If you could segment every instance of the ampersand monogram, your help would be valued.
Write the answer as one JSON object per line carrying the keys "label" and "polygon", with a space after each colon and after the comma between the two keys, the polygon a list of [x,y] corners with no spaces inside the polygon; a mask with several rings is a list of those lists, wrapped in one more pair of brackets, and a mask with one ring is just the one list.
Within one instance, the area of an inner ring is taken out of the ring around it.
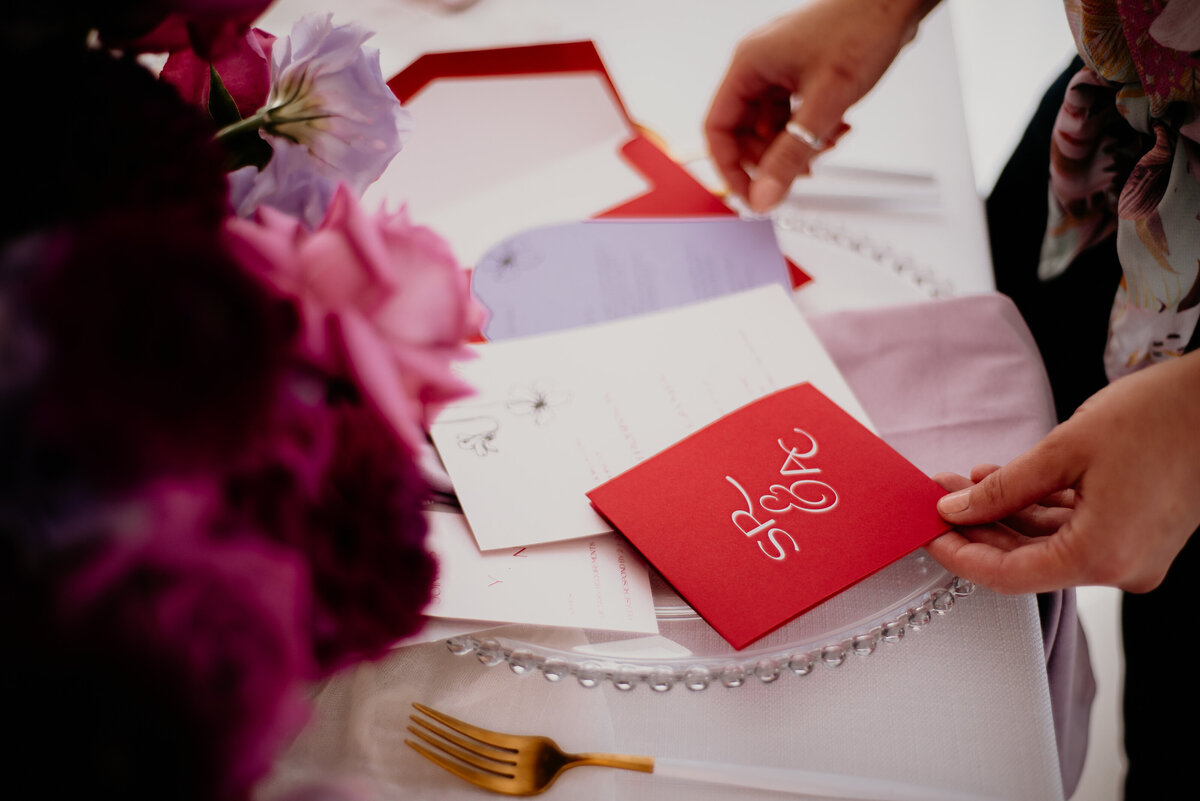
{"label": "ampersand monogram", "polygon": [[837,493],[824,481],[806,479],[795,482],[788,487],[778,484],[772,484],[769,488],[769,493],[760,497],[759,503],[762,508],[774,514],[784,514],[793,509],[809,512],[824,512],[833,509],[838,503]]}
{"label": "ampersand monogram", "polygon": [[[758,547],[772,561],[783,561],[789,553],[780,541],[785,540],[791,545],[791,552],[799,552],[800,548],[793,536],[778,524],[776,517],[795,511],[810,513],[828,512],[838,504],[838,495],[830,485],[817,478],[801,478],[788,485],[777,483],[770,484],[767,493],[759,496],[758,505],[765,513],[765,520],[760,520],[750,495],[740,483],[731,476],[725,475],[726,480],[738,490],[747,508],[734,510],[730,517],[736,528],[748,538],[755,539]],[[806,465],[803,460],[812,459],[818,452],[817,440],[802,429],[794,428],[793,432],[802,436],[807,442],[805,449],[790,447],[780,438],[777,443],[786,456],[778,472],[783,477],[819,475],[822,469]]]}

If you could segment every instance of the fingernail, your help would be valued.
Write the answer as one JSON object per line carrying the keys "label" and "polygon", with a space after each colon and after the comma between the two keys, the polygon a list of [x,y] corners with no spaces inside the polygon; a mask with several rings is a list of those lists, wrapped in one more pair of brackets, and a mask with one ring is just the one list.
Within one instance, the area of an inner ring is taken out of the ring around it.
{"label": "fingernail", "polygon": [[764,213],[775,207],[783,198],[787,188],[779,181],[771,177],[765,177],[752,183],[749,194],[749,204],[754,211]]}
{"label": "fingernail", "polygon": [[956,514],[965,511],[970,505],[970,489],[963,489],[946,495],[939,499],[937,506],[938,511],[943,514]]}

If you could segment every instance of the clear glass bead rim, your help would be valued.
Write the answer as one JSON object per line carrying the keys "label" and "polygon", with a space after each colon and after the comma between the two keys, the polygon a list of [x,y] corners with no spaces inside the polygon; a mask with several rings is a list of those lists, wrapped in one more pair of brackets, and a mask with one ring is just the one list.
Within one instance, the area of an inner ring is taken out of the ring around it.
{"label": "clear glass bead rim", "polygon": [[910,282],[919,290],[932,299],[936,299],[957,296],[957,290],[951,281],[938,275],[932,268],[919,264],[911,257],[873,240],[869,236],[811,218],[807,218],[785,206],[778,209],[770,216],[774,223],[780,229],[808,237],[851,252],[877,264]]}
{"label": "clear glass bead rim", "polygon": [[619,661],[603,658],[575,661],[562,656],[551,649],[535,646],[508,648],[493,638],[468,635],[447,639],[446,644],[451,653],[461,656],[475,655],[482,665],[489,667],[505,664],[519,677],[540,673],[550,683],[561,683],[572,677],[583,688],[592,688],[608,682],[624,692],[644,684],[652,691],[665,692],[679,684],[693,691],[701,691],[716,684],[733,690],[756,678],[762,684],[774,684],[782,675],[808,676],[820,663],[829,668],[841,667],[852,656],[867,657],[883,645],[901,642],[909,631],[918,631],[951,611],[959,599],[975,591],[972,582],[952,576],[946,585],[927,592],[921,602],[908,608],[902,613],[859,631],[836,636],[835,640],[825,645],[800,649],[785,648],[778,651],[739,659],[735,657],[705,660],[709,664],[700,664],[693,658]]}

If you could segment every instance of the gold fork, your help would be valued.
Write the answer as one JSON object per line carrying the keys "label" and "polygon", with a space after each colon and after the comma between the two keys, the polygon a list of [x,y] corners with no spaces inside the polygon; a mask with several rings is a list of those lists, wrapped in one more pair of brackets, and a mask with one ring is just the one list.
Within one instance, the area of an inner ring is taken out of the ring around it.
{"label": "gold fork", "polygon": [[566,769],[586,765],[613,767],[703,782],[776,791],[800,796],[881,801],[998,801],[993,797],[897,783],[886,780],[780,768],[727,765],[641,756],[600,753],[571,754],[563,752],[554,741],[546,737],[506,734],[474,726],[416,702],[412,706],[426,717],[409,716],[415,725],[407,729],[429,747],[413,740],[404,741],[417,752],[453,774],[481,788],[505,795],[526,796],[544,792]]}
{"label": "gold fork", "polygon": [[445,769],[471,783],[489,790],[508,795],[528,796],[543,792],[567,769],[583,765],[605,766],[653,773],[655,760],[651,757],[599,753],[571,754],[562,752],[555,742],[546,737],[511,735],[480,728],[456,719],[419,703],[413,703],[414,708],[446,727],[440,728],[413,714],[410,719],[420,727],[409,726],[407,730],[434,748],[437,752],[411,740],[404,741],[416,751]]}

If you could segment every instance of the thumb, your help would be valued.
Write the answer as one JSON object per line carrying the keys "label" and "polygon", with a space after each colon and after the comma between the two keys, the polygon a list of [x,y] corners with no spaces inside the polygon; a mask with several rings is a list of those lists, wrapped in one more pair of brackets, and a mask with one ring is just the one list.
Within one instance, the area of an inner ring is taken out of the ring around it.
{"label": "thumb", "polygon": [[939,499],[937,507],[939,513],[946,521],[956,525],[975,525],[997,521],[1039,502],[1053,493],[1071,486],[1074,479],[1068,472],[1069,467],[1060,452],[1052,448],[1036,446],[1029,451],[990,473],[977,483],[950,493]]}

